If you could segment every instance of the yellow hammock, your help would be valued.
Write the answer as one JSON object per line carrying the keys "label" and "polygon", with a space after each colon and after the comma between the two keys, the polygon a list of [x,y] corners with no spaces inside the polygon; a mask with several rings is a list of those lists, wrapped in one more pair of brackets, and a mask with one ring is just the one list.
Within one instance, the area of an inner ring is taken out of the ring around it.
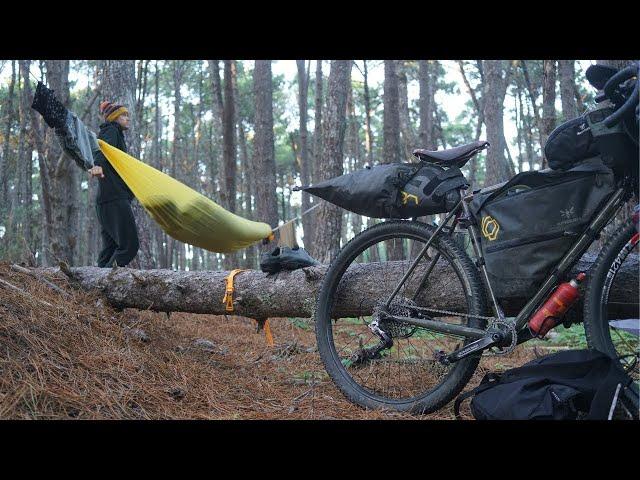
{"label": "yellow hammock", "polygon": [[206,197],[169,176],[125,153],[99,139],[99,148],[145,209],[167,234],[180,241],[215,252],[226,253],[247,247],[262,239],[270,237],[273,229],[267,224],[248,220],[231,213]]}

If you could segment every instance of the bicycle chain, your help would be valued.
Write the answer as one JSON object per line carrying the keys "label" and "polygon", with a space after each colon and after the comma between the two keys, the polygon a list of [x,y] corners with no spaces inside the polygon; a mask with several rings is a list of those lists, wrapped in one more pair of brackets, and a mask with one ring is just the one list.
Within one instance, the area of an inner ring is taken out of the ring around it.
{"label": "bicycle chain", "polygon": [[412,309],[422,311],[426,311],[446,314],[452,316],[457,316],[471,318],[475,318],[487,320],[498,321],[497,317],[491,316],[473,315],[450,311],[431,308],[413,306],[408,304],[407,307]]}
{"label": "bicycle chain", "polygon": [[505,355],[512,352],[517,345],[517,332],[513,323],[500,320],[492,316],[472,315],[438,309],[423,307],[411,306],[414,310],[426,311],[456,316],[471,318],[477,318],[492,321],[488,328],[494,327],[498,325],[504,325],[511,335],[511,341],[510,345],[502,350],[496,351],[490,351],[488,350],[483,353],[483,356],[496,356]]}

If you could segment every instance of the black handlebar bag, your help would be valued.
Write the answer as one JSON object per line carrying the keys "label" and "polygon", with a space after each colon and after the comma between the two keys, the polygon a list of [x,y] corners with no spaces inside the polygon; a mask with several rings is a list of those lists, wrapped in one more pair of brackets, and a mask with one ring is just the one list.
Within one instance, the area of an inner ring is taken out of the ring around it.
{"label": "black handlebar bag", "polygon": [[556,127],[549,135],[544,147],[545,156],[551,169],[558,170],[568,170],[584,160],[599,155],[599,150],[590,129],[585,115],[569,120]]}
{"label": "black handlebar bag", "polygon": [[471,204],[471,209],[480,232],[480,244],[491,284],[497,297],[523,299],[531,296],[584,231],[593,216],[614,191],[613,172],[596,157],[585,161],[568,171],[529,171],[518,174],[503,186],[492,191],[476,193]]}

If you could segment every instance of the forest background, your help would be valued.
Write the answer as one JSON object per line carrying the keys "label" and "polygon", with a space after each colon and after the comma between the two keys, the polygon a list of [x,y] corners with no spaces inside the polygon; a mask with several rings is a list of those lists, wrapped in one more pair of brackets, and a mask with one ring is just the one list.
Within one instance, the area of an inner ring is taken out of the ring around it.
{"label": "forest background", "polygon": [[[0,60],[0,259],[35,266],[56,265],[60,260],[72,265],[94,265],[100,248],[100,230],[95,211],[96,179],[91,180],[61,149],[54,133],[30,107],[37,78],[53,88],[61,101],[97,133],[101,120],[97,106],[104,99],[128,105],[133,123],[126,136],[130,154],[180,180],[240,216],[277,226],[315,205],[313,197],[292,191],[292,186],[309,184],[379,163],[411,161],[413,148],[446,149],[483,138],[492,145],[462,169],[474,188],[495,184],[523,171],[547,168],[542,147],[555,126],[584,112],[597,93],[585,81],[584,72],[593,60],[280,60]],[[180,243],[164,234],[134,201],[142,249],[130,267],[187,270],[257,268],[260,245],[225,256]],[[330,261],[340,247],[362,229],[380,220],[363,217],[325,203],[298,222],[297,242],[322,262]],[[616,61],[597,61],[616,65]]]}

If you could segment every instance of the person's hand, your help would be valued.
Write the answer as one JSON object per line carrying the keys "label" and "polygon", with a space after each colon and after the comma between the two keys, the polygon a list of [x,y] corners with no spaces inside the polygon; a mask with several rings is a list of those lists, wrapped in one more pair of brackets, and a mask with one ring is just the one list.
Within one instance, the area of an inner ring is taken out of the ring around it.
{"label": "person's hand", "polygon": [[104,178],[104,174],[101,166],[95,166],[88,170],[90,177],[91,178],[95,176],[99,176],[100,178]]}

